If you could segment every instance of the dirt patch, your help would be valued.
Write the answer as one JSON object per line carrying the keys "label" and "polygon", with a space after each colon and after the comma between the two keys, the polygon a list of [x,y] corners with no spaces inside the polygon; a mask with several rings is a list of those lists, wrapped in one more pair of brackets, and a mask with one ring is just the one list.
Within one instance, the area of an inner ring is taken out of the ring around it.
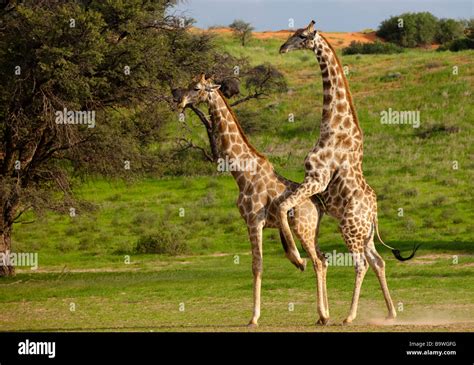
{"label": "dirt patch", "polygon": [[25,269],[17,269],[17,273],[65,273],[63,274],[72,273],[94,273],[117,272],[124,272],[139,271],[143,269],[141,268],[91,268],[75,269],[51,267],[52,268],[39,268],[35,270]]}
{"label": "dirt patch", "polygon": [[[448,261],[452,263],[454,254],[449,254],[430,254],[417,256],[415,260],[407,262],[410,265],[425,265],[434,264],[440,261]],[[474,263],[462,263],[463,260],[467,258],[473,258],[473,255],[457,255],[459,262],[457,265],[467,267],[474,266]]]}

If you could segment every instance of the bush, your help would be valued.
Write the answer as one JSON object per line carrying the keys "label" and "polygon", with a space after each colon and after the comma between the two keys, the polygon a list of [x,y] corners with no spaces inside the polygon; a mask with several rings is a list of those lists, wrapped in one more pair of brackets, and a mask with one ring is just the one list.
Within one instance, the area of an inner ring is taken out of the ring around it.
{"label": "bush", "polygon": [[184,232],[177,227],[163,221],[158,224],[158,228],[155,232],[141,236],[137,241],[135,252],[141,254],[160,254],[174,256],[186,253],[188,252],[188,247],[185,241]]}
{"label": "bush", "polygon": [[438,28],[437,33],[435,39],[438,43],[443,44],[450,42],[463,37],[464,33],[464,25],[462,22],[451,19],[440,19],[438,23]]}
{"label": "bush", "polygon": [[[438,26],[438,19],[429,12],[422,12],[418,13],[404,13],[398,16],[394,16],[382,22],[376,34],[387,41],[389,41],[403,47],[414,47],[428,45],[433,43],[437,34]],[[403,20],[403,26],[399,28],[399,20]]]}
{"label": "bush", "polygon": [[465,38],[461,38],[453,41],[449,42],[438,48],[438,51],[447,51],[447,50],[451,51],[456,52],[464,50],[474,49],[474,41],[473,39]]}
{"label": "bush", "polygon": [[344,48],[342,52],[344,55],[359,54],[388,54],[399,53],[403,52],[403,48],[400,47],[394,44],[389,42],[385,43],[377,41],[373,43],[364,43],[356,41],[352,41],[348,47]]}
{"label": "bush", "polygon": [[174,256],[186,253],[188,250],[186,243],[182,241],[180,237],[171,235],[169,232],[162,232],[151,235],[143,236],[138,239],[136,248],[134,252],[141,254],[162,254],[167,255]]}
{"label": "bush", "polygon": [[390,72],[385,75],[380,77],[380,80],[383,82],[390,82],[401,78],[402,76],[403,75],[399,72]]}

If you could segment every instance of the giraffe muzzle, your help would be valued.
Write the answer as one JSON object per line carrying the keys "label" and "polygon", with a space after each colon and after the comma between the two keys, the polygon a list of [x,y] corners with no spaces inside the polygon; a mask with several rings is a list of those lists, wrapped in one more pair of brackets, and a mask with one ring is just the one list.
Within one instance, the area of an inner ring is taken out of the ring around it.
{"label": "giraffe muzzle", "polygon": [[180,103],[179,101],[178,107],[178,111],[182,113],[182,111],[183,113],[186,106],[187,106],[188,102],[187,98],[186,97],[182,99]]}
{"label": "giraffe muzzle", "polygon": [[280,47],[279,52],[281,54],[283,54],[288,53],[289,49],[289,47],[285,44],[284,44]]}

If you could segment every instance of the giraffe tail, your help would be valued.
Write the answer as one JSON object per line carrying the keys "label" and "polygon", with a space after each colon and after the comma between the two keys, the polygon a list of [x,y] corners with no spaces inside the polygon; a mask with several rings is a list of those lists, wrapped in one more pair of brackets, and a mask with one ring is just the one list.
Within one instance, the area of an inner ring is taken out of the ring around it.
{"label": "giraffe tail", "polygon": [[417,251],[421,244],[416,245],[415,243],[411,254],[407,257],[403,257],[400,252],[400,250],[394,248],[384,243],[380,236],[378,226],[378,221],[377,217],[375,217],[374,222],[375,229],[376,231],[377,237],[382,244],[386,247],[390,249],[395,258],[400,261],[406,261],[412,259]]}

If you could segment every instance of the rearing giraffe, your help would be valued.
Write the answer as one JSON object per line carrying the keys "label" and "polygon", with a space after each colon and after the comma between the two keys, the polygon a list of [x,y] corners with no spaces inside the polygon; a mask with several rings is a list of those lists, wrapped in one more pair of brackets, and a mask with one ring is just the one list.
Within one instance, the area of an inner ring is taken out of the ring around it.
{"label": "rearing giraffe", "polygon": [[[193,82],[187,90],[182,90],[178,98],[179,108],[183,109],[190,104],[207,103],[209,107],[209,112],[217,134],[218,148],[220,156],[240,168],[233,168],[231,172],[239,187],[239,195],[237,203],[240,213],[247,225],[252,249],[252,261],[254,301],[253,316],[248,326],[257,326],[260,315],[260,305],[262,270],[262,229],[267,228],[281,228],[278,216],[278,207],[282,200],[289,196],[297,188],[298,184],[283,178],[274,171],[272,164],[249,143],[236,118],[219,89],[220,85],[216,85],[202,74],[197,82]],[[326,289],[326,279],[327,265],[326,258],[317,245],[317,235],[321,214],[321,208],[317,197],[309,197],[302,200],[294,207],[289,224],[312,260],[317,279],[317,297],[319,318],[319,323],[324,323],[329,316]],[[280,235],[286,255],[293,264],[301,270],[305,269],[306,262],[302,260],[295,245],[289,248],[280,229]],[[252,169],[241,168],[251,166]]]}
{"label": "rearing giraffe", "polygon": [[[369,264],[375,272],[380,284],[388,310],[388,318],[396,318],[396,312],[387,286],[385,274],[385,262],[376,250],[374,243],[374,231],[382,243],[378,230],[376,193],[366,182],[362,171],[363,149],[363,137],[344,72],[333,48],[323,36],[313,28],[315,23],[313,20],[307,27],[296,31],[280,48],[280,53],[286,53],[290,51],[308,49],[314,52],[321,69],[323,82],[323,109],[319,141],[305,158],[305,179],[295,192],[283,201],[279,209],[282,233],[291,248],[295,245],[288,224],[287,212],[302,201],[316,194],[321,194],[328,214],[339,220],[339,226],[348,249],[354,256],[356,277],[350,313],[343,323],[350,323],[356,318],[360,289]],[[391,249],[396,258],[402,261],[414,257],[417,246],[408,258],[401,257],[400,252],[386,245]]]}

